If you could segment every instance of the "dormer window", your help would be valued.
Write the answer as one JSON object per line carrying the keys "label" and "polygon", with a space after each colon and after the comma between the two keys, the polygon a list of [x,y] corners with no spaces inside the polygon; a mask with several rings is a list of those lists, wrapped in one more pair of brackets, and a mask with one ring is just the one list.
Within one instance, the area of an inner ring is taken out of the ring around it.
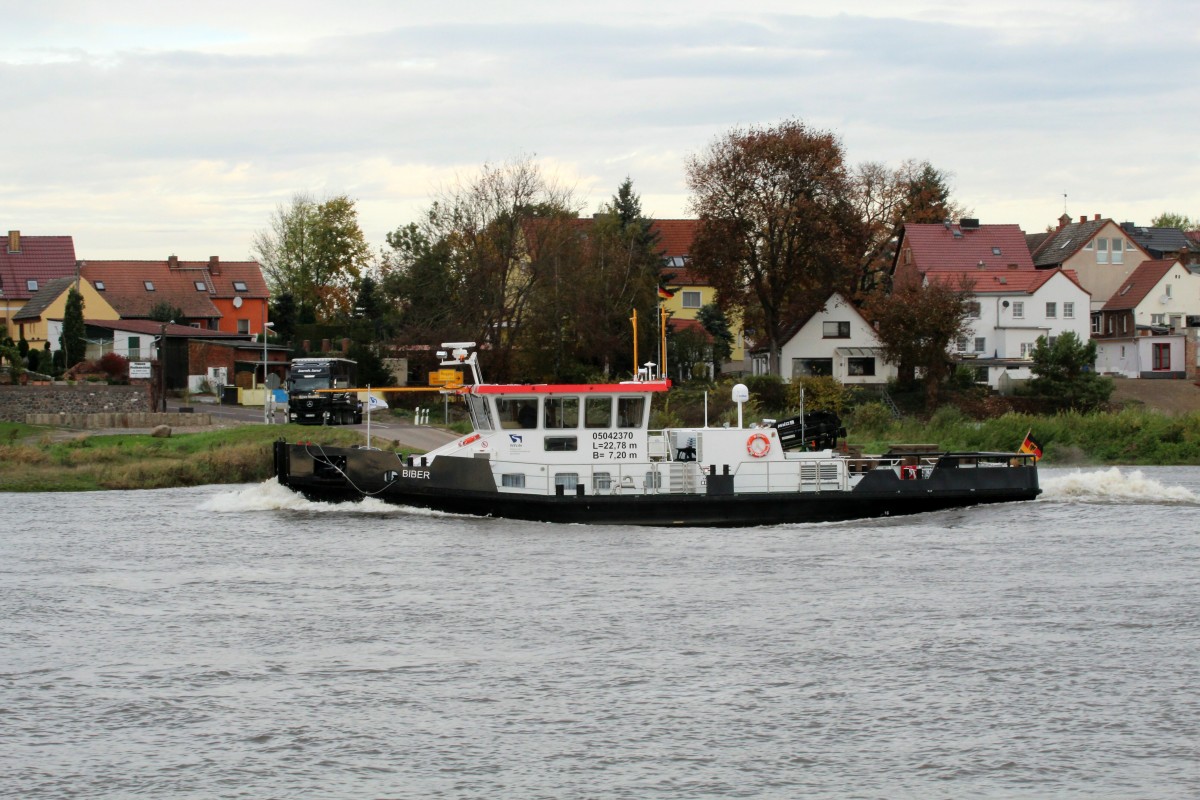
{"label": "dormer window", "polygon": [[98,280],[94,282],[94,286],[96,290],[101,292],[105,291],[105,285],[103,281]]}
{"label": "dormer window", "polygon": [[144,286],[147,291],[155,291],[155,287],[153,281],[148,280],[144,281]]}
{"label": "dormer window", "polygon": [[27,290],[31,292],[36,292],[38,289],[38,281],[35,279],[28,279],[26,283],[27,283]]}
{"label": "dormer window", "polygon": [[207,284],[203,281],[195,281],[194,285],[197,291],[207,291]]}
{"label": "dormer window", "polygon": [[237,292],[248,292],[247,285],[244,281],[234,281],[233,284],[234,290]]}

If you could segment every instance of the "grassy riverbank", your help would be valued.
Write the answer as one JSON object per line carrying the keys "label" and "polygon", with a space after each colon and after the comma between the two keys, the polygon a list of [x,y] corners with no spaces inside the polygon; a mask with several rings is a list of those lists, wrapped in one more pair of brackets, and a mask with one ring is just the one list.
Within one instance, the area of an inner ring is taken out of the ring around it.
{"label": "grassy riverbank", "polygon": [[1019,446],[1029,431],[1042,446],[1046,465],[1200,465],[1200,413],[1169,415],[1143,409],[1126,409],[1118,412],[1082,414],[1070,412],[1051,416],[1012,414],[980,421],[969,419],[952,406],[940,409],[927,422],[915,419],[894,420],[877,405],[866,405],[847,415],[846,425],[850,430],[850,441],[863,445],[866,452],[878,452],[892,442],[915,443],[931,442],[946,450],[977,450],[1012,451]]}
{"label": "grassy riverbank", "polygon": [[244,425],[220,430],[191,433],[176,433],[168,438],[156,438],[143,433],[104,435],[82,435],[66,440],[56,440],[55,430],[0,422],[0,491],[83,491],[117,489],[149,489],[223,483],[260,482],[272,474],[271,444],[281,437],[291,441],[304,440],[333,445],[363,444],[363,436],[352,430],[295,426]]}

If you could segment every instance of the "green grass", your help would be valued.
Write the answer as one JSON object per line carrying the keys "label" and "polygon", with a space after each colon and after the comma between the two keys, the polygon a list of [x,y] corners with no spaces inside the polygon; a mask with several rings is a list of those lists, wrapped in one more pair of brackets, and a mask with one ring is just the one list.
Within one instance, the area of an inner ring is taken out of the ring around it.
{"label": "green grass", "polygon": [[916,443],[936,443],[944,450],[1016,450],[1029,430],[1043,447],[1045,464],[1200,465],[1200,413],[1172,416],[1139,408],[1084,414],[1069,412],[1048,416],[1009,413],[996,418],[979,421],[969,419],[949,406],[936,412],[928,422],[911,419],[882,422],[874,412],[857,409],[846,418],[850,442],[862,445],[867,452],[878,452],[891,442]]}
{"label": "green grass", "polygon": [[245,425],[221,430],[193,433],[176,433],[168,438],[155,438],[145,434],[92,435],[66,441],[51,441],[51,429],[0,423],[0,491],[76,491],[161,488],[221,483],[259,482],[271,476],[272,469],[271,445],[278,439],[347,446],[361,444],[366,440],[356,431],[327,427]]}

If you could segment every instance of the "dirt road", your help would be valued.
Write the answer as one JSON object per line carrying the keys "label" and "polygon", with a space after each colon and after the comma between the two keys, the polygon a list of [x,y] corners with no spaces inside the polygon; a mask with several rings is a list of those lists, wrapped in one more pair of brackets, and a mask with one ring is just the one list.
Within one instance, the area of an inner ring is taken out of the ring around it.
{"label": "dirt road", "polygon": [[1189,380],[1159,380],[1114,378],[1115,387],[1112,397],[1113,404],[1125,404],[1133,406],[1141,406],[1174,415],[1200,411],[1200,386]]}

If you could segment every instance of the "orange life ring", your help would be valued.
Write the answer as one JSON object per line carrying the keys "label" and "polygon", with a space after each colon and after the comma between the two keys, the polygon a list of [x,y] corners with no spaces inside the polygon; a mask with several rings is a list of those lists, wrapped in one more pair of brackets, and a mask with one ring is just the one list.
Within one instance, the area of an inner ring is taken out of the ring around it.
{"label": "orange life ring", "polygon": [[770,449],[770,442],[767,436],[762,433],[754,433],[747,439],[747,448],[748,452],[752,457],[759,458],[763,457],[769,453]]}

